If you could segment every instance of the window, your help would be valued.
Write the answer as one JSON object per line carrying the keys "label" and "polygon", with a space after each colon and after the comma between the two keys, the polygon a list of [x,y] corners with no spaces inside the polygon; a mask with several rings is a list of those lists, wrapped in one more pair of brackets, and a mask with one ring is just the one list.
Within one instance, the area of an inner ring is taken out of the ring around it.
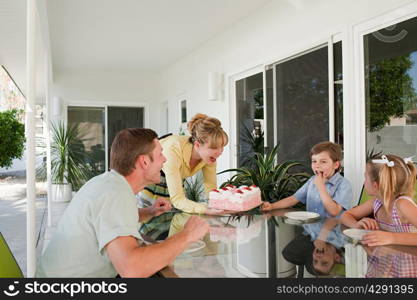
{"label": "window", "polygon": [[417,83],[417,41],[415,37],[417,33],[417,18],[414,18],[371,33],[364,36],[365,72],[366,127],[366,144],[367,156],[380,152],[390,153],[405,157],[417,154],[417,97],[416,93]]}

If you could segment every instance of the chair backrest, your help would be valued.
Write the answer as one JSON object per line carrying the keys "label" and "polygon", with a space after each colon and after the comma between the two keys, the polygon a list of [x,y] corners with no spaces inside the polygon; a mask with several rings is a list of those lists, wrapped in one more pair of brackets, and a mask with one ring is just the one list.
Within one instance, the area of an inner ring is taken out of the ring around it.
{"label": "chair backrest", "polygon": [[358,204],[359,205],[364,203],[368,200],[372,198],[372,196],[368,195],[365,188],[364,189],[364,185],[363,184],[359,199]]}
{"label": "chair backrest", "polygon": [[24,276],[20,268],[9,247],[1,232],[0,233],[0,278],[23,278]]}

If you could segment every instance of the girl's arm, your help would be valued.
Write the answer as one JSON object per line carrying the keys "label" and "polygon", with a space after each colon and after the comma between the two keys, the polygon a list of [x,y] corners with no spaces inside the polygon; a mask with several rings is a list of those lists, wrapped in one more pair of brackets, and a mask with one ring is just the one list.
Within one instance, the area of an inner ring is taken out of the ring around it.
{"label": "girl's arm", "polygon": [[364,203],[349,210],[343,213],[341,217],[341,220],[343,224],[349,227],[355,228],[359,228],[361,227],[359,223],[360,220],[370,215],[373,211],[373,204],[375,199],[370,199]]}

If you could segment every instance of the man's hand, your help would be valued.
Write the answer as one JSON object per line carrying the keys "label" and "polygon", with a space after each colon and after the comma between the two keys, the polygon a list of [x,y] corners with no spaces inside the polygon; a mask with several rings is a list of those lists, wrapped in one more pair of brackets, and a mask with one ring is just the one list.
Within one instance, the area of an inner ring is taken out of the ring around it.
{"label": "man's hand", "polygon": [[378,224],[376,220],[371,218],[362,218],[361,220],[357,222],[357,226],[358,228],[362,228],[366,230],[378,230],[379,228]]}
{"label": "man's hand", "polygon": [[198,240],[199,240],[205,236],[209,230],[209,225],[207,221],[200,217],[196,216],[191,216],[185,224],[184,228],[182,232],[186,235],[188,242],[194,242]]}
{"label": "man's hand", "polygon": [[171,203],[167,200],[164,198],[160,197],[159,196],[151,207],[151,213],[153,217],[155,217],[160,215],[163,213],[172,209]]}

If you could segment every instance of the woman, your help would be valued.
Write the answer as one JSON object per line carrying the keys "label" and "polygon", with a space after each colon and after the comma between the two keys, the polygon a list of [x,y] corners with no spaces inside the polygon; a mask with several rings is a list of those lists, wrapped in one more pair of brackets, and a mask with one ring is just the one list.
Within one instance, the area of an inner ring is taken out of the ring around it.
{"label": "woman", "polygon": [[[161,180],[159,184],[147,186],[139,195],[139,207],[145,207],[149,206],[159,197],[165,197],[169,199],[173,207],[187,213],[212,214],[218,214],[222,211],[207,208],[207,204],[195,202],[186,198],[183,183],[185,179],[194,175],[201,170],[203,175],[205,189],[207,193],[212,189],[217,188],[216,171],[216,163],[217,159],[222,153],[224,148],[228,142],[228,136],[222,128],[221,123],[218,119],[210,117],[204,114],[196,114],[187,124],[189,132],[192,136],[184,136],[170,135],[161,139],[160,142],[163,148],[163,153],[167,160],[164,165],[161,172]],[[142,225],[141,232],[156,238],[156,232],[161,232],[163,220],[160,219],[165,217],[165,224],[172,215],[164,214],[157,219]]]}

